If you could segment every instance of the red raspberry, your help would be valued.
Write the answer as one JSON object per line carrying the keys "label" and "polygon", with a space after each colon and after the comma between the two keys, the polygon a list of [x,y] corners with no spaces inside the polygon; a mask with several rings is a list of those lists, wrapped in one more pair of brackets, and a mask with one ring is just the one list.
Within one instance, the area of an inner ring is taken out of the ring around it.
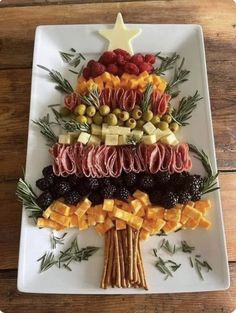
{"label": "red raspberry", "polygon": [[126,62],[124,56],[120,55],[117,55],[117,63],[121,65],[124,65]]}
{"label": "red raspberry", "polygon": [[151,54],[146,54],[145,57],[145,62],[152,64],[154,64],[156,60],[156,59],[155,55]]}
{"label": "red raspberry", "polygon": [[115,53],[117,54],[115,55],[122,55],[126,61],[129,61],[131,57],[131,55],[126,51],[122,49],[116,49],[112,51]]}
{"label": "red raspberry", "polygon": [[146,72],[151,73],[153,70],[153,66],[150,64],[146,62],[145,62],[139,65],[140,74],[141,73],[145,71],[148,71]]}
{"label": "red raspberry", "polygon": [[87,63],[87,67],[91,69],[91,68],[94,64],[95,63],[97,62],[95,60],[91,60]]}
{"label": "red raspberry", "polygon": [[124,71],[123,67],[119,67],[118,70],[117,76],[118,75],[120,77],[123,75]]}
{"label": "red raspberry", "polygon": [[142,54],[138,53],[138,54],[133,55],[131,58],[130,62],[135,63],[133,64],[139,65],[144,62],[144,58]]}
{"label": "red raspberry", "polygon": [[105,71],[105,66],[102,64],[98,62],[95,62],[91,67],[91,74],[93,78],[98,77],[96,76],[102,75]]}
{"label": "red raspberry", "polygon": [[86,80],[88,80],[90,78],[91,74],[90,68],[89,67],[85,67],[83,70],[83,75]]}
{"label": "red raspberry", "polygon": [[139,74],[139,70],[138,66],[133,63],[127,62],[124,67],[124,71],[127,73],[137,75]]}
{"label": "red raspberry", "polygon": [[109,64],[106,69],[106,71],[114,75],[117,75],[118,73],[118,66],[115,64]]}
{"label": "red raspberry", "polygon": [[117,55],[113,52],[111,51],[107,51],[103,53],[99,60],[99,62],[105,65],[111,64],[116,62]]}

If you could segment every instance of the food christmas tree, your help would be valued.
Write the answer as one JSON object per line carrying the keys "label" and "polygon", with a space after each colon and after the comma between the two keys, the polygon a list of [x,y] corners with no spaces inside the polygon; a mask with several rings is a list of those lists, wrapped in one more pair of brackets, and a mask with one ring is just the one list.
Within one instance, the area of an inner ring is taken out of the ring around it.
{"label": "food christmas tree", "polygon": [[[163,233],[167,235],[181,229],[209,228],[211,224],[206,215],[211,206],[210,200],[200,198],[203,194],[215,190],[215,181],[217,174],[213,175],[209,160],[205,153],[194,146],[179,142],[176,135],[180,127],[187,125],[193,111],[201,98],[197,92],[192,96],[181,98],[178,107],[173,107],[171,102],[179,93],[177,86],[187,80],[189,71],[183,69],[184,59],[178,66],[179,56],[164,57],[159,53],[133,53],[130,40],[138,34],[140,30],[126,28],[119,13],[114,29],[103,30],[99,33],[109,40],[108,50],[102,53],[98,59],[86,61],[75,88],[56,71],[41,66],[57,84],[57,88],[67,94],[64,99],[64,106],[59,112],[54,109],[55,123],[61,126],[61,132],[58,136],[54,133],[48,116],[35,122],[52,145],[50,151],[53,163],[43,169],[43,177],[36,181],[36,186],[43,191],[38,198],[24,181],[20,180],[17,191],[18,195],[37,220],[37,226],[60,230],[75,227],[81,231],[94,226],[98,234],[105,236],[104,267],[101,283],[101,288],[114,287],[138,287],[147,289],[141,250],[140,241],[147,240],[149,236]],[[189,174],[192,164],[190,150],[202,161],[207,177]],[[64,61],[77,66],[85,57],[73,49],[70,53],[60,53]],[[175,68],[173,78],[168,82],[165,78],[165,71]]]}

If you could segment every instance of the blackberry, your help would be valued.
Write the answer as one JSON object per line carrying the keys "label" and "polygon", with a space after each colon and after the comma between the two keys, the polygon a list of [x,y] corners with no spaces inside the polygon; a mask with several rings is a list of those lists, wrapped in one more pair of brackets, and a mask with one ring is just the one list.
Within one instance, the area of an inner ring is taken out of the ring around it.
{"label": "blackberry", "polygon": [[163,206],[167,209],[175,207],[178,201],[178,196],[173,192],[169,191],[165,193],[162,197],[161,201]]}
{"label": "blackberry", "polygon": [[101,187],[103,187],[111,185],[111,179],[108,177],[103,177],[105,178],[101,178],[99,183]]}
{"label": "blackberry", "polygon": [[201,185],[200,180],[194,176],[189,176],[188,178],[187,176],[186,183],[184,185],[184,189],[189,191],[191,195],[195,192],[200,190]]}
{"label": "blackberry", "polygon": [[76,189],[82,197],[84,197],[88,195],[89,194],[89,190],[88,190],[87,186],[84,185],[82,181],[81,183],[79,183],[76,187]]}
{"label": "blackberry", "polygon": [[182,204],[184,204],[188,203],[191,199],[191,195],[190,193],[186,191],[183,191],[179,193],[179,198],[178,202]]}
{"label": "blackberry", "polygon": [[41,190],[44,191],[48,190],[53,183],[54,182],[50,179],[46,178],[40,178],[42,179],[38,179],[36,182],[36,186]]}
{"label": "blackberry", "polygon": [[117,198],[124,201],[128,200],[130,194],[128,189],[126,188],[128,187],[122,186],[120,187],[118,187],[116,192],[115,194],[116,198]]}
{"label": "blackberry", "polygon": [[96,178],[88,177],[86,181],[86,185],[88,188],[88,189],[93,191],[94,190],[98,189],[99,185],[99,180]]}
{"label": "blackberry", "polygon": [[182,174],[184,173],[175,173],[173,174],[172,174],[170,178],[170,182],[175,186],[180,186],[184,183],[185,179],[185,175]]}
{"label": "blackberry", "polygon": [[69,183],[71,187],[72,187],[76,186],[79,182],[80,179],[77,175],[73,174],[71,175],[69,175],[67,179],[67,180]]}
{"label": "blackberry", "polygon": [[149,193],[149,197],[152,204],[161,204],[162,192],[159,190],[153,190]]}
{"label": "blackberry", "polygon": [[93,205],[97,205],[102,203],[103,202],[103,198],[101,194],[100,193],[95,191],[96,192],[92,192],[89,196],[88,198],[92,203]]}
{"label": "blackberry", "polygon": [[46,177],[51,175],[54,174],[52,165],[48,165],[50,166],[45,167],[42,171],[43,176]]}
{"label": "blackberry", "polygon": [[169,182],[170,180],[170,173],[166,171],[167,172],[160,172],[160,171],[155,175],[155,179],[156,183],[161,184],[165,184]]}
{"label": "blackberry", "polygon": [[120,187],[124,185],[124,180],[122,175],[118,176],[120,177],[114,178],[112,180],[112,184],[118,187]]}
{"label": "blackberry", "polygon": [[137,179],[137,174],[133,172],[129,172],[131,173],[127,173],[124,177],[124,182],[127,187],[131,187],[135,186]]}
{"label": "blackberry", "polygon": [[38,197],[36,201],[39,206],[44,210],[48,207],[49,207],[52,202],[53,202],[53,198],[50,192],[46,191],[47,192],[44,192]]}
{"label": "blackberry", "polygon": [[111,185],[104,187],[104,189],[102,190],[102,194],[105,199],[109,199],[113,197],[116,191],[116,186],[112,185]]}
{"label": "blackberry", "polygon": [[74,190],[70,192],[65,195],[64,198],[65,203],[75,205],[80,201],[82,197],[81,196],[78,191]]}
{"label": "blackberry", "polygon": [[71,187],[68,181],[64,180],[62,180],[58,182],[54,185],[53,189],[55,193],[56,193],[58,197],[63,196],[68,193],[70,192],[71,188]]}
{"label": "blackberry", "polygon": [[196,201],[200,200],[201,198],[201,192],[199,191],[194,191],[196,192],[192,193],[191,198],[191,200],[195,202]]}
{"label": "blackberry", "polygon": [[139,185],[140,189],[149,190],[153,188],[155,184],[155,181],[152,175],[150,174],[142,174],[139,179]]}

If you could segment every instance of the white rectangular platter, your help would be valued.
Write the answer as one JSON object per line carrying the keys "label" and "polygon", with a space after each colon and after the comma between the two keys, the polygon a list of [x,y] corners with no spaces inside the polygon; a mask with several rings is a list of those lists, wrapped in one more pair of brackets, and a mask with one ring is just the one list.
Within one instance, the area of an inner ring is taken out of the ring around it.
{"label": "white rectangular platter", "polygon": [[[80,294],[132,294],[155,293],[196,292],[202,291],[221,290],[229,287],[229,276],[220,195],[218,191],[209,196],[213,203],[213,209],[208,213],[213,226],[209,231],[203,229],[179,231],[167,237],[171,243],[179,244],[182,239],[196,247],[196,253],[200,254],[211,264],[213,271],[206,273],[204,282],[200,280],[195,270],[190,267],[188,256],[180,251],[173,259],[182,264],[180,269],[174,273],[174,276],[164,280],[162,275],[155,267],[155,258],[151,249],[158,247],[163,237],[153,236],[147,241],[142,243],[142,248],[147,282],[149,287],[148,291],[136,289],[124,289],[112,288],[105,290],[99,288],[103,268],[104,240],[91,229],[86,231],[70,230],[66,238],[65,247],[77,235],[80,248],[90,245],[98,246],[102,248],[86,262],[77,263],[72,265],[72,272],[62,269],[52,268],[45,272],[39,274],[39,264],[36,260],[50,249],[49,229],[38,229],[23,210],[20,246],[18,278],[18,289],[23,292],[45,293]],[[39,26],[36,31],[33,65],[31,98],[26,173],[26,179],[34,188],[36,180],[42,176],[41,172],[43,167],[50,164],[50,159],[45,141],[32,121],[44,116],[49,110],[47,105],[57,103],[62,103],[63,99],[61,94],[54,89],[54,85],[47,77],[46,73],[35,65],[40,64],[52,69],[58,70],[75,86],[76,76],[67,70],[59,55],[59,51],[67,51],[72,47],[86,56],[98,55],[106,49],[106,42],[98,35],[97,30],[109,27],[109,25],[60,25],[56,26]],[[185,58],[185,67],[191,71],[189,80],[181,86],[182,96],[193,95],[196,89],[203,98],[194,113],[190,124],[183,129],[178,136],[181,141],[194,144],[203,149],[210,157],[215,172],[216,168],[216,160],[209,97],[202,29],[197,25],[134,25],[130,24],[129,27],[142,28],[142,34],[133,40],[134,52],[147,52],[156,53],[160,51],[164,54],[176,52]],[[202,173],[201,165],[194,160],[193,173]],[[159,256],[163,256],[161,251]]]}

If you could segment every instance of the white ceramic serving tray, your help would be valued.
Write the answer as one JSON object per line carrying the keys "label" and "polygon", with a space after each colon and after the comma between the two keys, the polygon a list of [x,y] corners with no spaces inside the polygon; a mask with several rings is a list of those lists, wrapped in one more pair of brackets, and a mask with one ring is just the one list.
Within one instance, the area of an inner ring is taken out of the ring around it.
{"label": "white ceramic serving tray", "polygon": [[[67,247],[73,237],[78,236],[78,242],[80,247],[91,245],[102,247],[99,251],[87,261],[72,265],[72,272],[62,269],[52,268],[45,272],[39,274],[39,264],[36,260],[50,249],[49,229],[38,229],[27,216],[23,208],[20,245],[18,279],[18,289],[23,292],[75,294],[132,294],[193,292],[217,290],[229,288],[229,277],[224,230],[220,197],[219,192],[215,192],[209,196],[213,203],[213,208],[208,215],[212,223],[212,228],[208,231],[201,229],[180,231],[167,237],[171,243],[179,244],[182,239],[196,247],[196,253],[200,254],[211,264],[213,271],[204,274],[205,280],[201,281],[195,270],[190,267],[188,255],[180,252],[173,256],[172,259],[182,264],[181,268],[175,272],[173,278],[164,279],[163,275],[155,268],[155,258],[152,252],[152,248],[158,248],[163,237],[153,236],[147,241],[142,243],[143,258],[149,290],[111,288],[104,290],[99,288],[103,267],[104,239],[96,234],[94,229],[80,232],[74,229],[70,230],[66,238],[65,247],[60,246],[57,251]],[[49,80],[46,72],[40,69],[35,65],[40,64],[52,69],[58,70],[75,86],[77,76],[69,72],[59,55],[58,51],[67,51],[72,47],[84,54],[88,59],[93,56],[98,57],[106,48],[107,43],[98,34],[96,30],[111,27],[108,25],[61,25],[56,26],[39,26],[36,31],[33,64],[30,114],[26,171],[26,179],[34,188],[36,179],[42,176],[41,172],[43,167],[50,164],[50,159],[45,141],[32,121],[44,116],[49,110],[47,105],[57,103],[62,103],[64,97],[54,89],[54,83]],[[193,115],[190,125],[183,128],[179,136],[180,141],[192,143],[199,147],[203,148],[210,157],[215,171],[216,169],[216,161],[208,87],[202,27],[196,25],[147,25],[127,25],[131,27],[141,27],[142,33],[133,42],[134,52],[169,53],[176,52],[185,58],[185,67],[191,70],[190,80],[181,86],[182,96],[192,95],[197,89],[203,98]],[[193,173],[202,173],[201,164],[194,161]],[[167,254],[160,251],[159,255],[166,259],[170,258]]]}

